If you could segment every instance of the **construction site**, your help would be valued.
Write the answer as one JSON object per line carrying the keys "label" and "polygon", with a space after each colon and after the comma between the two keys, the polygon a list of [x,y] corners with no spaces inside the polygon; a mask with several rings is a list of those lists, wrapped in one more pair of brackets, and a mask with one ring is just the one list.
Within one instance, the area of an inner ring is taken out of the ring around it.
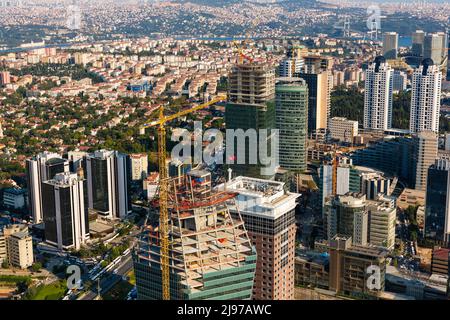
{"label": "construction site", "polygon": [[[168,195],[167,201],[168,217],[168,263],[170,300],[206,300],[251,299],[256,265],[256,253],[252,246],[240,214],[230,214],[229,206],[233,204],[236,193],[213,189],[209,172],[201,170],[192,170],[188,174],[167,179]],[[162,251],[160,228],[160,200],[155,200],[151,206],[155,219],[148,221],[135,250],[133,256],[137,284],[138,300],[154,299],[163,299],[164,278],[162,273],[164,257]]]}

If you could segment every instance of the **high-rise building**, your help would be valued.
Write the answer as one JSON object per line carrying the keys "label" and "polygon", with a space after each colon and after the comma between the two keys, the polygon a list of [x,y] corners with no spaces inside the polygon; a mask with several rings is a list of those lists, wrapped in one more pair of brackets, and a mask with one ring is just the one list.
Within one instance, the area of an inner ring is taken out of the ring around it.
{"label": "high-rise building", "polygon": [[[329,279],[329,289],[338,292],[354,296],[376,296],[379,291],[384,291],[385,285],[385,279],[388,251],[383,248],[371,246],[364,246],[352,245],[352,241],[351,237],[339,236],[335,236],[329,243],[329,262],[330,266]],[[379,268],[379,279],[375,283],[368,281],[368,277],[372,274],[368,268],[374,266]],[[374,286],[368,286],[369,282]]]}
{"label": "high-rise building", "polygon": [[76,172],[79,167],[85,166],[83,163],[83,161],[88,154],[87,152],[79,151],[69,151],[67,154],[67,159],[69,160],[70,166],[70,172]]}
{"label": "high-rise building", "polygon": [[350,192],[360,192],[361,185],[360,176],[360,172],[352,165],[352,161],[346,157],[338,157],[335,167],[332,163],[325,163],[320,166],[318,174],[318,183],[321,205],[322,209],[323,208],[328,197],[335,195],[344,195]]}
{"label": "high-rise building", "polygon": [[365,90],[364,115],[364,128],[368,129],[385,130],[391,128],[392,121],[393,91],[393,70],[386,61],[385,57],[379,56],[375,60],[366,71]]}
{"label": "high-rise building", "polygon": [[404,72],[399,70],[395,70],[393,76],[393,90],[394,92],[398,92],[406,90],[407,86],[407,74]]}
{"label": "high-rise building", "polygon": [[[360,175],[361,187],[360,192],[365,195],[368,200],[375,200],[380,196],[385,195],[389,196],[391,193],[391,179],[387,178],[380,172],[374,171],[375,170],[365,172],[360,169]],[[367,170],[371,170],[368,167]],[[360,166],[356,168],[361,168]]]}
{"label": "high-rise building", "polygon": [[383,196],[378,198],[375,200],[366,200],[367,209],[369,214],[369,224],[368,241],[371,245],[384,247],[390,250],[394,248],[395,242],[395,231],[397,211],[395,202],[393,198],[383,197]]}
{"label": "high-rise building", "polygon": [[412,55],[415,57],[419,58],[419,59],[423,57],[424,53],[424,48],[425,32],[422,30],[416,30],[412,35]]}
{"label": "high-rise building", "polygon": [[415,159],[415,155],[417,148],[417,141],[418,140],[406,137],[401,137],[393,139],[386,139],[370,144],[368,148],[358,150],[350,155],[354,165],[372,168],[379,170],[390,176],[395,176],[412,187],[415,183],[416,169],[416,163],[410,159]]}
{"label": "high-rise building", "polygon": [[298,172],[306,170],[307,166],[306,160],[307,156],[306,151],[308,108],[308,89],[304,80],[296,78],[279,78],[276,85],[276,95],[275,99],[276,111],[276,127],[279,131],[279,163],[282,168]]}
{"label": "high-rise building", "polygon": [[301,72],[308,74],[316,74],[320,73],[324,71],[331,71],[333,66],[333,58],[329,56],[325,56],[308,54],[304,54],[302,57],[304,61],[304,70]]}
{"label": "high-rise building", "polygon": [[88,199],[89,208],[94,210],[98,213],[110,219],[121,219],[131,212],[131,201],[129,193],[130,175],[130,170],[129,157],[116,151],[100,150],[86,156],[86,168],[84,171],[87,179]]}
{"label": "high-rise building", "polygon": [[35,223],[42,223],[44,216],[42,206],[42,193],[41,188],[43,182],[52,179],[56,174],[64,172],[69,172],[69,162],[65,159],[61,158],[61,156],[55,153],[44,152],[39,154],[35,157],[26,161],[28,190],[29,194],[29,202],[34,224]]}
{"label": "high-rise building", "polygon": [[448,44],[447,34],[443,32],[436,32],[438,33],[426,34],[424,41],[424,59],[429,59],[433,60],[434,64],[439,67],[446,61]]}
{"label": "high-rise building", "polygon": [[[339,294],[354,296],[355,298],[374,299],[385,289],[386,261],[389,251],[382,247],[374,246],[353,246],[351,237],[340,236],[336,236],[327,244],[322,246],[322,252],[298,249],[296,259],[296,284],[304,287],[317,288],[333,291]],[[369,279],[375,267],[378,267],[380,277],[374,281]]]}
{"label": "high-rise building", "polygon": [[295,214],[296,200],[300,195],[293,193],[289,193],[284,190],[284,183],[244,177],[240,176],[216,188],[220,190],[226,190],[237,194],[235,205],[230,207],[231,214],[236,218],[241,215],[253,245],[256,249],[257,255],[257,265],[253,289],[253,299],[260,300],[289,300],[294,299],[294,288],[295,246],[296,233]]}
{"label": "high-rise building", "polygon": [[429,131],[423,131],[419,133],[413,138],[416,140],[416,149],[414,159],[416,166],[416,174],[415,189],[425,191],[426,189],[428,170],[430,166],[434,164],[437,157],[438,151],[438,139],[437,135],[433,132]]}
{"label": "high-rise building", "polygon": [[9,265],[16,268],[25,269],[31,266],[34,260],[32,238],[28,233],[28,225],[10,225],[0,230],[0,262],[8,261]]}
{"label": "high-rise building", "polygon": [[278,69],[278,73],[279,77],[287,77],[289,78],[302,71],[304,67],[304,63],[301,52],[302,52],[302,48],[298,47],[294,47],[288,52],[288,56],[281,62]]}
{"label": "high-rise building", "polygon": [[358,135],[358,121],[348,120],[347,118],[339,117],[334,117],[330,119],[329,131],[330,129],[331,138],[344,142],[353,143],[354,137]]}
{"label": "high-rise building", "polygon": [[383,38],[383,56],[387,59],[397,59],[398,55],[398,34],[395,32],[385,32]]}
{"label": "high-rise building", "polygon": [[132,154],[130,155],[131,165],[131,177],[133,181],[138,181],[142,180],[146,178],[148,173],[148,155],[146,154]]}
{"label": "high-rise building", "polygon": [[441,96],[442,76],[437,65],[435,65],[431,59],[424,59],[419,67],[414,72],[412,82],[411,109],[410,118],[410,132],[415,133],[422,131],[433,131],[437,133],[439,132],[440,104]]}
{"label": "high-rise building", "polygon": [[330,113],[330,95],[332,84],[332,78],[330,71],[324,71],[320,69],[317,73],[301,73],[296,76],[305,80],[308,87],[308,133],[315,133],[321,129],[326,129],[328,126],[328,121]]}
{"label": "high-rise building", "polygon": [[366,198],[363,194],[349,193],[345,195],[339,195],[328,200],[325,205],[325,212],[327,219],[327,238],[331,239],[337,235],[352,237],[354,245],[359,245],[363,246],[367,245],[369,228],[369,215],[366,206]]}
{"label": "high-rise building", "polygon": [[[211,183],[211,176],[209,172],[198,170],[192,170],[187,174],[169,181],[170,193],[175,196],[169,199],[169,222],[170,296],[171,300],[251,300],[256,266],[256,252],[252,245],[240,214],[231,215],[229,206],[233,206],[235,194],[231,192],[224,192],[223,188],[213,189]],[[142,300],[162,300],[162,277],[160,257],[161,252],[159,228],[155,219],[149,219],[149,223],[139,238],[133,254],[134,269],[136,277],[137,299]]]}
{"label": "high-rise building", "polygon": [[450,159],[445,158],[441,158],[436,160],[435,164],[429,168],[426,196],[425,223],[425,237],[447,244],[450,239],[450,192],[449,188],[450,182]]}
{"label": "high-rise building", "polygon": [[[266,143],[268,152],[271,150],[271,129],[275,129],[276,125],[274,96],[275,98],[275,70],[272,66],[262,63],[245,63],[234,65],[229,77],[229,101],[226,106],[225,115],[226,129],[239,130],[256,130],[258,143],[260,139],[260,130],[268,130]],[[269,176],[262,174],[263,165],[258,156],[261,147],[259,144],[255,146],[250,145],[249,139],[240,143],[235,141],[235,147],[233,151],[235,160],[232,166],[233,171],[238,175],[243,175],[255,177],[259,177],[272,178],[273,175]],[[239,158],[245,156],[245,164],[237,163]],[[249,154],[254,151],[257,154]],[[255,160],[251,162],[251,157]]]}
{"label": "high-rise building", "polygon": [[67,172],[55,175],[53,179],[43,182],[42,187],[42,203],[45,214],[44,216],[45,236],[46,241],[60,249],[73,249],[78,250],[89,238],[89,227],[87,201],[85,189],[86,183],[82,176],[72,173]]}

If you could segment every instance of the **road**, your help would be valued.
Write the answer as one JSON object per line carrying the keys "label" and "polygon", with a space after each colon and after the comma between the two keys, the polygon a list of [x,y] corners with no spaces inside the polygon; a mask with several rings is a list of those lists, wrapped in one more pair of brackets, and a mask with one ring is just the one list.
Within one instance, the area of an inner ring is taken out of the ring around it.
{"label": "road", "polygon": [[[132,259],[131,258],[131,254],[124,257],[118,266],[101,279],[100,284],[100,290],[103,295],[110,290],[116,284],[121,281],[122,277],[130,272],[133,267]],[[78,300],[92,300],[96,298],[97,294],[97,288],[96,286],[89,291],[83,295],[78,298]],[[114,270],[118,270],[116,274],[112,274]]]}

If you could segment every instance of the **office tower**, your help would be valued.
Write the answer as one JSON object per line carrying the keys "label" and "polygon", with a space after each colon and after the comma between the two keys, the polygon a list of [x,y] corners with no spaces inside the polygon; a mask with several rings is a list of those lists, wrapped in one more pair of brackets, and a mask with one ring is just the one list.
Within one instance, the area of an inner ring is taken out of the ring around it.
{"label": "office tower", "polygon": [[[261,173],[263,166],[258,155],[261,147],[259,140],[261,134],[260,130],[268,130],[267,135],[267,150],[271,151],[271,141],[270,130],[276,127],[274,95],[275,96],[275,69],[268,64],[260,63],[235,64],[229,76],[229,101],[226,106],[225,111],[225,115],[226,129],[237,130],[242,129],[245,133],[248,129],[257,131],[257,138],[259,142],[257,146],[251,146],[248,139],[243,142],[239,142],[239,139],[235,138],[235,146],[234,150],[227,150],[227,156],[230,151],[234,153],[235,163],[231,166],[234,172],[238,175],[245,175],[255,177],[261,177],[272,178]],[[245,157],[245,164],[237,164],[239,157]],[[256,163],[251,163],[250,159],[254,159]]]}
{"label": "office tower", "polygon": [[394,92],[398,92],[406,90],[407,86],[407,75],[405,72],[397,70],[395,70],[393,76],[393,90]]}
{"label": "office tower", "polygon": [[87,201],[85,195],[85,181],[83,177],[73,173],[66,172],[55,175],[53,179],[43,182],[42,187],[42,203],[44,212],[45,238],[48,243],[53,245],[60,249],[73,249],[78,250],[89,238],[89,227]]}
{"label": "office tower", "polygon": [[383,38],[383,56],[387,59],[397,59],[398,55],[398,34],[395,32],[385,32]]}
{"label": "office tower", "polygon": [[295,78],[280,78],[277,83],[275,93],[276,117],[276,128],[279,129],[279,163],[282,168],[298,172],[305,171],[307,167],[306,158],[307,158],[306,149],[307,132],[308,104],[308,89],[304,80]]}
{"label": "office tower", "polygon": [[371,245],[384,247],[390,250],[394,248],[395,242],[395,235],[396,217],[397,211],[395,202],[393,198],[390,198],[381,196],[373,200],[367,200],[366,204],[369,216],[369,224],[368,241]]}
{"label": "office tower", "polygon": [[331,71],[333,66],[333,58],[329,56],[322,56],[318,55],[304,54],[302,57],[304,61],[304,69],[301,73],[313,74],[320,73],[324,71]]}
{"label": "office tower", "polygon": [[437,65],[435,65],[431,59],[424,59],[419,67],[414,72],[412,80],[411,110],[410,119],[410,132],[415,133],[422,131],[433,131],[437,133],[439,132],[439,126],[440,106],[441,94],[442,76]]}
{"label": "office tower", "polygon": [[130,170],[129,157],[116,151],[100,150],[86,156],[86,169],[84,171],[87,178],[88,200],[89,208],[94,210],[98,213],[110,219],[121,219],[131,212],[131,200],[129,196]]}
{"label": "office tower", "polygon": [[279,77],[292,77],[296,74],[300,73],[304,67],[304,63],[301,52],[302,52],[302,48],[298,47],[293,47],[288,53],[287,58],[284,59],[280,64],[278,69]]}
{"label": "office tower", "polygon": [[[321,252],[301,249],[297,250],[296,261],[296,285],[311,288],[316,288],[333,291],[339,294],[353,296],[356,298],[376,298],[379,292],[384,291],[384,287],[387,263],[386,259],[389,253],[385,248],[373,246],[358,246],[352,245],[352,237],[336,236],[328,244],[321,246]],[[373,274],[373,270],[367,269],[370,267],[374,268],[375,266],[379,267],[380,274],[379,283],[369,280],[369,276]],[[379,284],[379,287],[374,285]]]}
{"label": "office tower", "polygon": [[34,224],[43,222],[42,195],[41,188],[42,182],[53,178],[56,174],[69,171],[69,163],[67,160],[63,159],[56,153],[44,152],[37,155],[37,156],[26,161],[27,177],[29,196],[29,202]]}
{"label": "office tower", "polygon": [[393,91],[393,70],[382,56],[378,56],[366,71],[365,90],[364,115],[364,128],[368,129],[385,130],[391,128],[392,119]]}
{"label": "office tower", "polygon": [[[330,113],[330,72],[328,71],[319,71],[316,73],[301,73],[297,76],[305,80],[308,87],[308,133],[315,133],[328,127],[328,121]],[[331,87],[332,85],[332,77],[331,79]]]}
{"label": "office tower", "polygon": [[433,132],[428,131],[424,131],[419,133],[414,137],[416,148],[414,159],[416,166],[416,174],[415,189],[417,190],[426,191],[427,176],[429,167],[434,164],[437,157],[438,149],[438,139],[437,135]]}
{"label": "office tower", "polygon": [[[212,190],[210,173],[202,170],[192,170],[186,175],[169,181],[170,193],[175,196],[169,199],[169,225],[170,287],[171,300],[251,300],[256,264],[256,252],[252,246],[241,216],[237,214],[232,218],[229,207],[234,201],[234,194],[223,192],[223,189]],[[157,223],[152,224],[153,219],[149,219],[149,224],[139,238],[133,253],[134,270],[136,277],[137,296],[139,300],[162,300],[160,253],[160,238]]]}
{"label": "office tower", "polygon": [[318,183],[321,205],[322,209],[323,208],[328,197],[335,195],[344,195],[350,192],[360,192],[360,180],[359,171],[353,167],[351,159],[344,157],[338,157],[336,161],[336,166],[331,163],[325,163],[320,166],[318,174]]}
{"label": "office tower", "polygon": [[428,176],[426,196],[425,223],[425,237],[431,239],[447,244],[450,236],[450,192],[449,188],[450,182],[450,159],[444,158],[440,158],[435,161],[435,164],[430,167],[428,171]]}
{"label": "office tower", "polygon": [[16,225],[5,226],[0,232],[0,262],[8,261],[9,265],[15,268],[25,269],[31,266],[34,260],[33,255],[32,237],[28,233],[28,225]]}
{"label": "office tower", "polygon": [[235,204],[230,206],[230,210],[233,217],[237,218],[241,215],[253,245],[256,249],[257,255],[257,264],[253,290],[253,299],[260,300],[289,300],[294,299],[294,267],[296,230],[295,217],[296,200],[300,194],[289,193],[284,190],[284,183],[244,177],[240,176],[216,188],[220,190],[226,190],[233,193],[237,193]]}
{"label": "office tower", "polygon": [[443,32],[437,32],[439,33],[426,34],[424,42],[424,59],[429,59],[433,60],[434,64],[439,67],[446,60],[448,44],[447,34]]}
{"label": "office tower", "polygon": [[77,169],[82,166],[86,167],[83,164],[83,160],[88,154],[87,152],[79,151],[69,151],[67,154],[67,159],[69,160],[70,166],[70,172],[77,172]]}
{"label": "office tower", "polygon": [[130,155],[131,165],[131,177],[133,181],[138,181],[142,180],[146,178],[148,173],[148,155],[146,154],[132,154]]}
{"label": "office tower", "polygon": [[415,57],[419,58],[419,59],[423,57],[424,53],[424,48],[425,32],[422,30],[416,30],[412,35],[412,55]]}
{"label": "office tower", "polygon": [[368,212],[366,209],[366,198],[364,195],[355,193],[349,193],[345,195],[339,195],[328,200],[325,205],[325,212],[327,219],[327,238],[330,239],[337,235],[352,237],[354,245],[359,245],[363,246],[367,245],[369,226],[369,217]]}
{"label": "office tower", "polygon": [[415,159],[415,155],[417,148],[417,140],[405,137],[400,137],[395,139],[387,139],[370,144],[368,148],[357,150],[350,155],[354,165],[367,167],[379,170],[390,176],[397,176],[400,180],[405,182],[410,185],[414,185],[416,180],[416,165],[412,159]]}
{"label": "office tower", "polygon": [[[369,246],[362,246],[352,245],[352,241],[351,237],[341,236],[335,236],[329,243],[329,262],[330,266],[329,277],[329,289],[336,292],[358,297],[365,296],[376,296],[378,292],[383,291],[385,287],[386,261],[389,252],[384,248]],[[374,282],[370,282],[368,277],[372,274],[368,272],[368,268],[374,266],[378,267],[380,272],[380,277],[378,283]],[[368,282],[375,286],[368,286]]]}
{"label": "office tower", "polygon": [[373,200],[377,199],[380,195],[391,195],[391,180],[383,176],[382,172],[372,171],[368,171],[366,172],[361,172],[360,175],[361,187],[360,192],[365,195],[368,200]]}
{"label": "office tower", "polygon": [[354,137],[358,135],[358,121],[348,120],[347,118],[339,117],[335,117],[330,119],[330,123],[329,127],[331,138],[337,140],[348,143],[353,143]]}
{"label": "office tower", "polygon": [[11,83],[11,79],[10,74],[8,71],[4,71],[0,72],[0,85],[3,86]]}

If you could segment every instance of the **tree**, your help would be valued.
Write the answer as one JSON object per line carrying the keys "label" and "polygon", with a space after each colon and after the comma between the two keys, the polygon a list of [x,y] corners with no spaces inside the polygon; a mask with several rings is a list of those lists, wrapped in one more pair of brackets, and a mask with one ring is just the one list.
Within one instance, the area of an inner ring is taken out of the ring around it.
{"label": "tree", "polygon": [[31,270],[34,272],[39,272],[42,268],[42,264],[39,262],[34,263],[31,267]]}
{"label": "tree", "polygon": [[4,269],[8,269],[9,267],[9,263],[7,259],[4,259],[1,265],[2,268]]}
{"label": "tree", "polygon": [[346,88],[340,85],[331,95],[331,117],[344,117],[350,120],[354,120],[360,122],[358,123],[363,123],[364,103],[364,95],[356,88]]}

